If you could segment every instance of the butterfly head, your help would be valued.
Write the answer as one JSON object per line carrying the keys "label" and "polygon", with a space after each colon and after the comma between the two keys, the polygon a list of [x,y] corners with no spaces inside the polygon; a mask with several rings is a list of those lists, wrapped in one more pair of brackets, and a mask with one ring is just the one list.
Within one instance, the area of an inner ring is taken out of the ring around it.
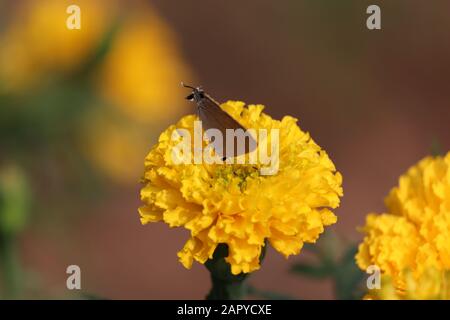
{"label": "butterfly head", "polygon": [[192,89],[192,93],[187,96],[186,99],[190,101],[195,101],[197,102],[201,100],[205,97],[203,89],[201,87],[195,87],[187,85],[182,82],[181,85],[184,87]]}

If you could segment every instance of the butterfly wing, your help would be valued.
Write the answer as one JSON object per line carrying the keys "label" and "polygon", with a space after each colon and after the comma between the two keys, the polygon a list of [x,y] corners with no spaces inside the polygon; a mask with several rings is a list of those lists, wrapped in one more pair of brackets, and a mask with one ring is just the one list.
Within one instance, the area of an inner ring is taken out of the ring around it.
{"label": "butterfly wing", "polygon": [[242,126],[219,106],[219,104],[210,97],[205,94],[204,98],[198,103],[198,113],[199,117],[202,122],[202,125],[205,131],[209,129],[218,129],[222,134],[223,139],[222,144],[214,143],[214,147],[217,154],[223,158],[238,156],[253,151],[257,145],[255,140],[248,134],[248,140],[243,137],[245,140],[245,148],[242,150],[237,150],[238,142],[235,137],[234,146],[234,152],[227,152],[226,147],[226,129],[240,130],[245,133],[246,129]]}

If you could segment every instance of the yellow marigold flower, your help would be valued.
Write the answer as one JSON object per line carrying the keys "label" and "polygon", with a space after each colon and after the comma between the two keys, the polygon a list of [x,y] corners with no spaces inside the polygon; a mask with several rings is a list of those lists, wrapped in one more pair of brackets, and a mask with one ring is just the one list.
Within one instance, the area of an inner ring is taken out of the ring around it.
{"label": "yellow marigold flower", "polygon": [[450,152],[444,157],[427,157],[411,168],[399,180],[399,186],[392,189],[385,201],[389,213],[379,214],[369,214],[363,231],[366,235],[363,241],[360,245],[356,260],[359,267],[364,270],[370,265],[378,265],[382,272],[392,278],[394,282],[405,282],[405,270],[410,270],[416,280],[430,269],[434,269],[441,273],[450,270]]}
{"label": "yellow marigold flower", "polygon": [[171,155],[172,147],[178,143],[171,140],[172,134],[177,128],[183,128],[192,132],[196,116],[188,115],[162,133],[157,144],[152,148],[145,161],[144,187],[141,191],[141,198],[144,204],[139,210],[142,223],[163,221],[171,227],[183,227],[189,230],[191,235],[184,247],[178,254],[180,261],[186,268],[190,268],[194,260],[203,263],[212,256],[218,244],[223,243],[228,245],[228,256],[226,260],[231,266],[232,274],[247,273],[259,269],[259,258],[266,239],[275,249],[286,257],[299,253],[305,241],[313,244],[326,227],[335,223],[338,219],[331,210],[338,207],[342,193],[342,177],[324,150],[313,141],[310,136],[298,127],[294,118],[287,116],[280,121],[275,120],[262,112],[264,107],[260,105],[245,106],[244,102],[229,101],[220,106],[244,127],[258,129],[279,129],[279,172],[274,175],[261,175],[257,166],[238,164],[174,164]]}

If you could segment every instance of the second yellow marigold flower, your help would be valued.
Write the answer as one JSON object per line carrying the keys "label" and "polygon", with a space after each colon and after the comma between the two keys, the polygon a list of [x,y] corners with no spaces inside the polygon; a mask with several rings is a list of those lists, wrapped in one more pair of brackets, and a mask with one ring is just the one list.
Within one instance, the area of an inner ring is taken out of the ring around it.
{"label": "second yellow marigold flower", "polygon": [[[402,290],[402,283],[423,283],[423,275],[429,274],[433,270],[443,276],[450,271],[450,152],[444,157],[427,157],[411,168],[399,180],[399,186],[392,189],[385,201],[389,213],[377,214],[369,214],[363,231],[366,235],[363,241],[360,245],[356,260],[359,267],[364,270],[370,265],[378,265],[383,274],[391,278],[393,283]],[[406,297],[413,292],[405,292]],[[448,298],[447,293],[442,294]]]}

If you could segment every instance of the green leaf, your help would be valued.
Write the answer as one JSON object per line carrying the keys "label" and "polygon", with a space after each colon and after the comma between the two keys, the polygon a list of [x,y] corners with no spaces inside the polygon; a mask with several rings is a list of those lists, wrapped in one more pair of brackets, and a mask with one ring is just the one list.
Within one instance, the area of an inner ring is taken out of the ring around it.
{"label": "green leaf", "polygon": [[355,256],[358,250],[357,246],[353,245],[348,248],[342,257],[334,276],[335,290],[336,298],[343,300],[356,299],[360,299],[362,295],[362,285],[364,277],[364,273],[358,268],[355,262]]}

